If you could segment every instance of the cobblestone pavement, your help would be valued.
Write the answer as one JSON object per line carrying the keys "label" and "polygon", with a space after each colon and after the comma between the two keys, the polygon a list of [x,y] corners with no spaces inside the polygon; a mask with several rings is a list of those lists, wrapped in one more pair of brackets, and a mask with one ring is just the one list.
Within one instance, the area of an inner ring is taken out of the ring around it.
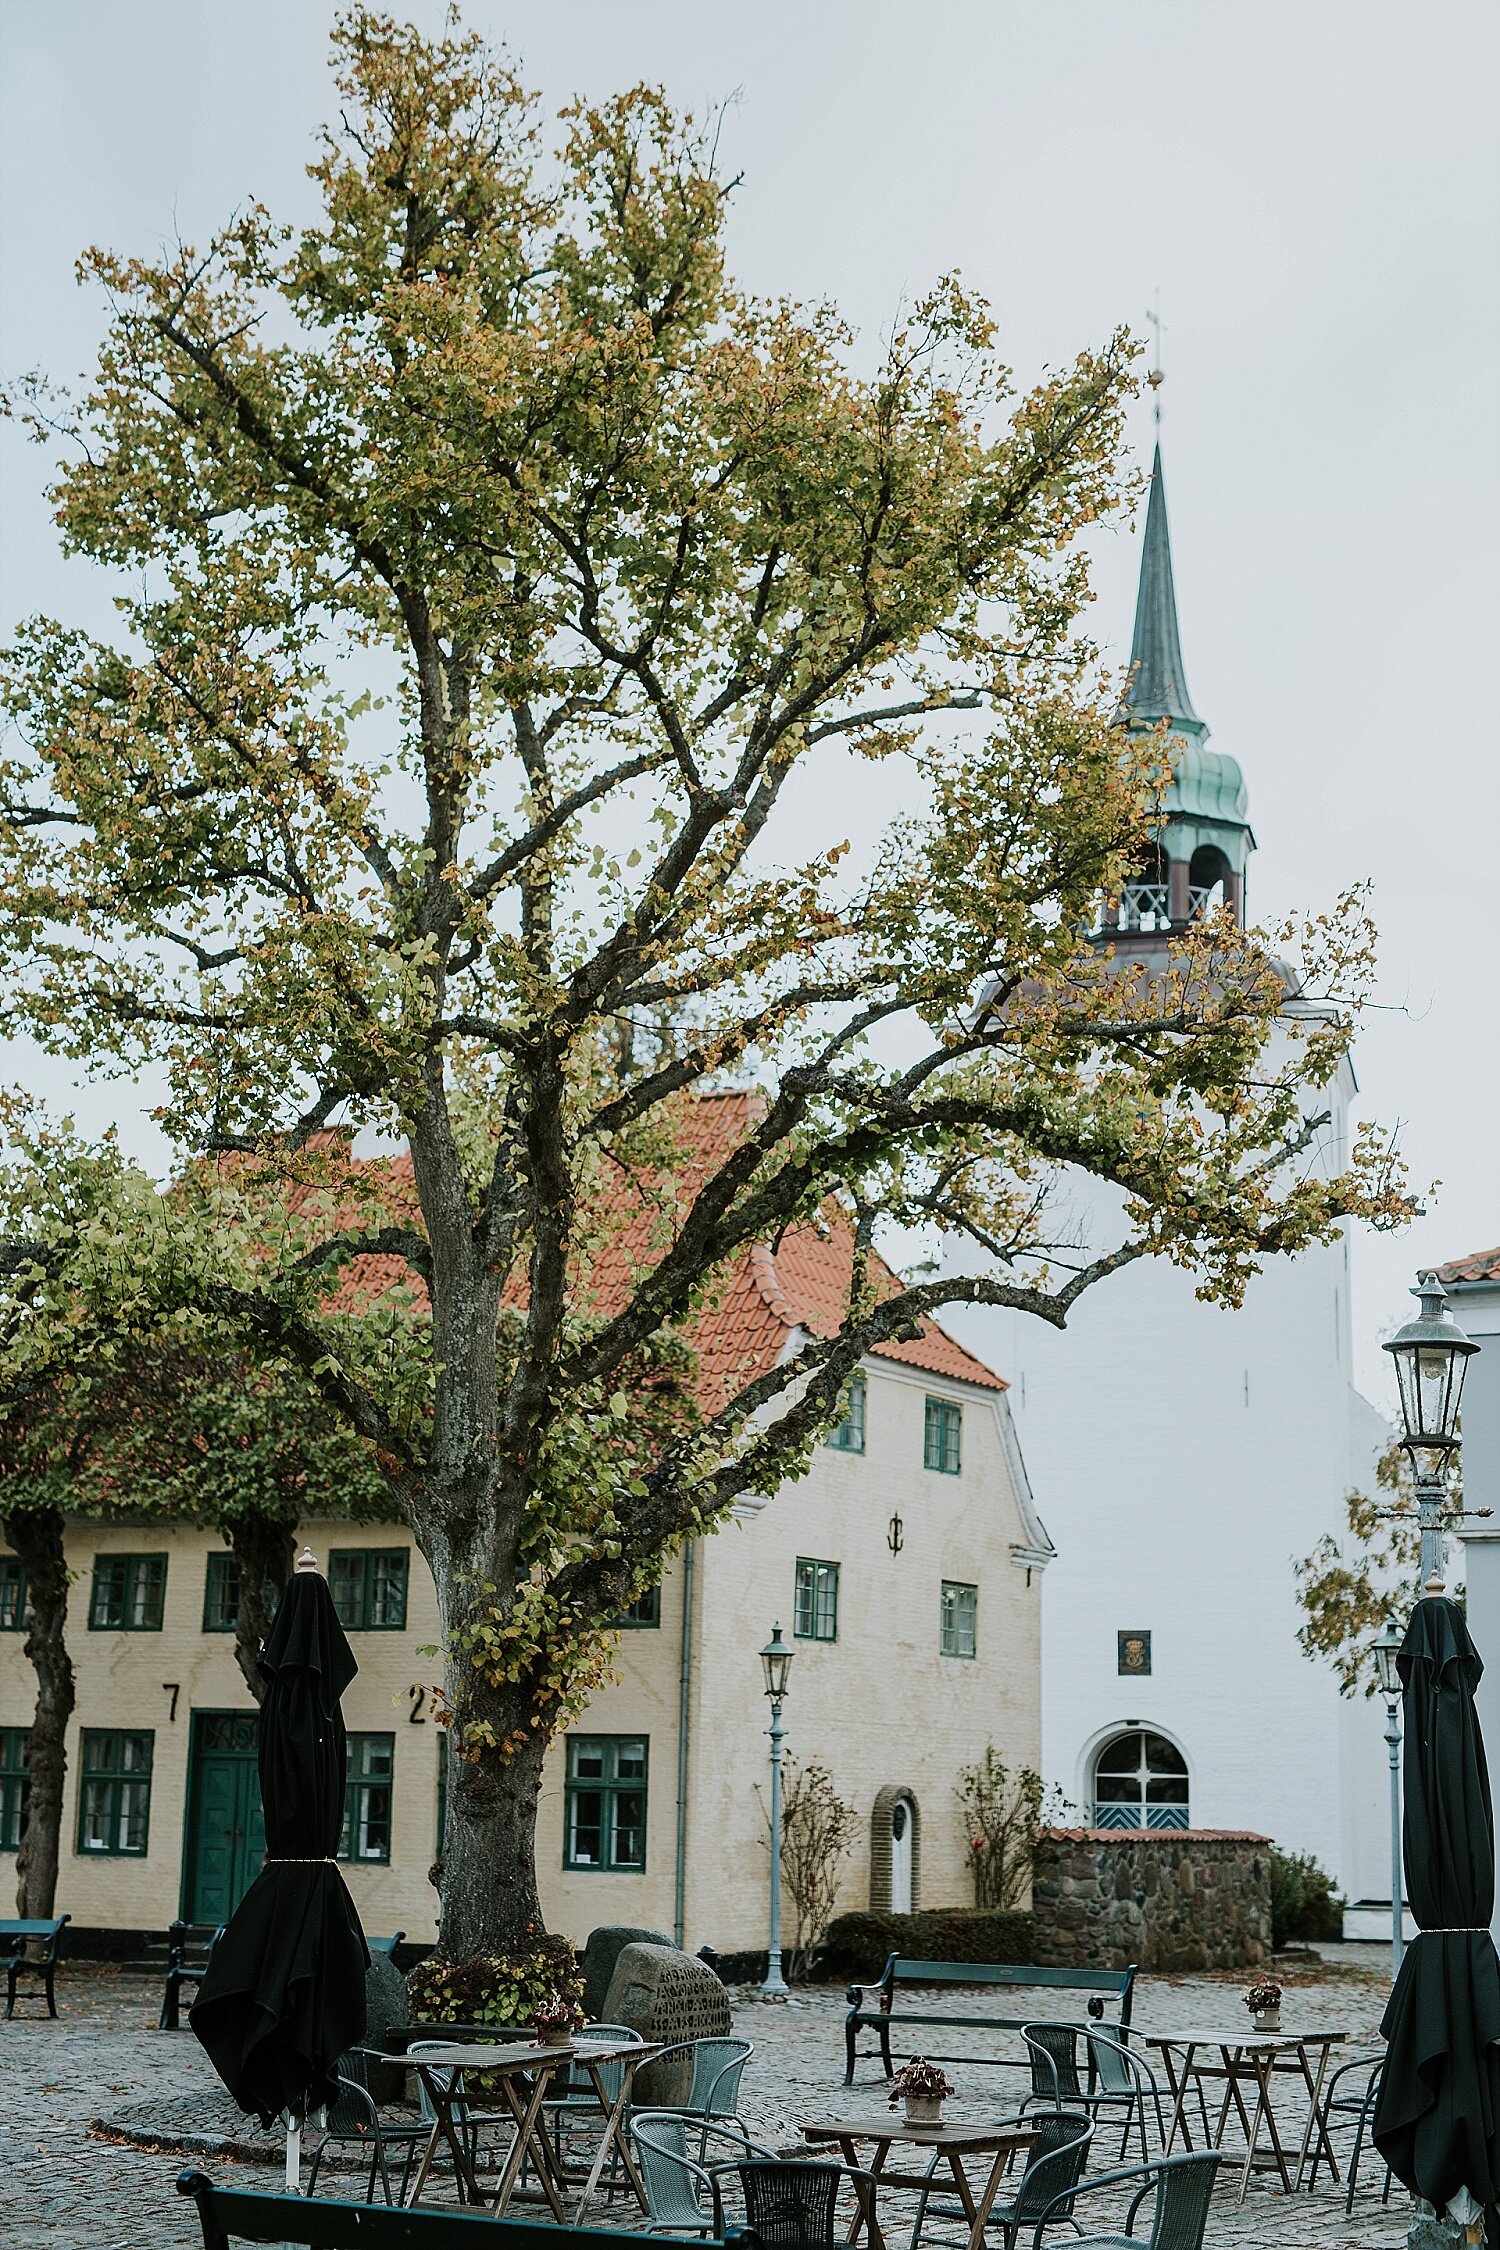
{"label": "cobblestone pavement", "polygon": [[[157,1989],[144,1981],[71,1963],[60,1981],[60,2021],[27,2012],[0,2026],[5,2103],[0,2111],[0,2239],[12,2250],[186,2250],[200,2241],[194,2216],[173,2190],[182,2155],[140,2151],[88,2133],[91,2119],[156,2110],[168,2124],[258,2139],[253,2125],[238,2119],[191,2034],[156,2032]],[[884,2109],[877,2069],[862,2067],[853,2098],[842,2089],[841,1992],[823,1988],[775,2009],[736,1993],[736,2026],[757,2045],[742,2091],[742,2110],[752,2131],[780,2146],[792,2143],[802,2118]],[[1207,2250],[1401,2250],[1410,2210],[1399,2190],[1384,2210],[1377,2195],[1382,2169],[1367,2160],[1351,2220],[1324,2173],[1316,2193],[1288,2198],[1257,2179],[1241,2206],[1232,2200],[1236,2180],[1221,2188],[1210,2223]],[[1287,1989],[1284,2021],[1347,2028],[1350,2053],[1372,2039],[1386,1991],[1371,1948],[1326,1948],[1323,1961],[1277,1969]],[[1240,1978],[1152,1977],[1138,1983],[1135,2018],[1142,2031],[1241,2024]],[[984,2115],[1013,2106],[995,2088],[1015,2089],[1015,2076],[951,2065],[963,2114]],[[217,2156],[190,2158],[218,2177],[265,2189],[277,2181],[268,2166]],[[943,2052],[984,2051],[984,2041],[970,2033],[943,2039]],[[1283,2137],[1300,2138],[1301,2118],[1282,2100]],[[955,2242],[963,2231],[935,2223],[924,2240]],[[900,2250],[900,2205],[891,2199],[891,2241]],[[1098,2226],[1115,2216],[1100,2196]]]}
{"label": "cobblestone pavement", "polygon": [[[824,1987],[798,1994],[784,2007],[766,2007],[737,1992],[736,2029],[756,2041],[757,2052],[743,2082],[741,2107],[748,2129],[777,2147],[793,2143],[802,2118],[881,2114],[885,2106],[878,2063],[858,2067],[853,2094],[843,2088],[842,1992]],[[1352,2216],[1344,2219],[1342,2184],[1335,2190],[1322,2170],[1316,2191],[1289,2198],[1258,2175],[1239,2205],[1234,2132],[1207,2231],[1207,2250],[1403,2250],[1411,2202],[1397,2186],[1387,2207],[1379,2200],[1384,2168],[1365,2154]],[[1343,2028],[1351,2035],[1334,2059],[1378,2050],[1377,2027],[1390,1985],[1380,1948],[1329,1946],[1316,1961],[1279,1960],[1276,1973],[1285,1988],[1283,2028]],[[1244,2026],[1241,1975],[1140,1978],[1132,2018],[1141,2033]],[[947,2065],[958,2091],[951,2113],[981,2117],[1014,2108],[1017,2074]],[[924,2035],[945,2054],[993,2053],[994,2036],[959,2032]],[[1124,2208],[1102,2193],[1080,2208],[1080,2218],[1101,2232],[1120,2224]],[[1284,2146],[1298,2147],[1304,2115],[1278,2082],[1277,2117]],[[1034,1995],[1036,2017],[1070,2017],[1078,2012],[1067,1993]],[[993,1994],[954,1992],[934,2006],[993,2005]],[[1104,2154],[1090,2162],[1093,2171],[1110,2168],[1119,2139],[1103,2128]],[[922,2237],[958,2244],[967,2230],[934,2224]],[[892,2200],[889,2238],[894,2250],[905,2250],[898,2205]],[[1048,2239],[1063,2250],[1072,2238],[1062,2229]],[[1352,2135],[1335,2139],[1340,2163]]]}

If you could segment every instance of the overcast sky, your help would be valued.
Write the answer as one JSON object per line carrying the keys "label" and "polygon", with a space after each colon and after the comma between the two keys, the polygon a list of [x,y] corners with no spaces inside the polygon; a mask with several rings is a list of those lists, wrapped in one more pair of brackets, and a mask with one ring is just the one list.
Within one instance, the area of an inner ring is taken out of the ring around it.
{"label": "overcast sky", "polygon": [[[465,21],[508,43],[550,103],[649,78],[687,105],[736,97],[721,140],[727,169],[742,173],[730,231],[740,279],[763,293],[832,297],[872,340],[937,273],[956,268],[995,305],[1003,349],[1023,381],[1145,313],[1158,290],[1166,329],[1163,444],[1187,675],[1198,711],[1245,769],[1257,839],[1250,911],[1268,920],[1368,877],[1381,936],[1381,1003],[1359,1040],[1360,1114],[1398,1125],[1416,1179],[1441,1179],[1426,1218],[1400,1238],[1355,1238],[1356,1332],[1365,1387],[1386,1399],[1379,1337],[1403,1316],[1413,1267],[1500,1242],[1500,788],[1494,662],[1500,594],[1500,124],[1500,6],[1481,0],[582,0],[469,0]],[[73,285],[73,258],[91,239],[146,253],[174,232],[196,241],[251,195],[293,218],[308,210],[311,135],[331,106],[322,0],[0,0],[0,367],[71,377],[87,363],[100,308]],[[87,566],[59,561],[41,494],[44,460],[1,432],[0,634],[35,607],[101,627],[108,615]],[[1099,555],[1096,631],[1128,653],[1137,541],[1123,531]],[[115,1087],[77,1097],[82,1122],[118,1116],[130,1145],[159,1167],[165,1159],[136,1103]],[[392,8],[435,28],[441,6]]]}

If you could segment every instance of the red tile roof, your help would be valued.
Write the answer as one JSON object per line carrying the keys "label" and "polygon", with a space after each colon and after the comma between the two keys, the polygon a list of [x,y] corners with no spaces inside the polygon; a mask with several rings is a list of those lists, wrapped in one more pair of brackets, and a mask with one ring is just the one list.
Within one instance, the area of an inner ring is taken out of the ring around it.
{"label": "red tile roof", "polygon": [[1483,1282],[1500,1280],[1500,1246],[1447,1262],[1436,1269],[1439,1277],[1444,1283]]}
{"label": "red tile roof", "polygon": [[[699,1403],[710,1412],[782,1358],[796,1329],[824,1338],[837,1332],[847,1303],[854,1252],[853,1230],[843,1209],[831,1201],[813,1221],[792,1226],[774,1243],[754,1242],[730,1261],[692,1327],[691,1341],[700,1361]],[[739,1094],[705,1097],[685,1105],[678,1118],[679,1162],[654,1173],[614,1171],[602,1196],[598,1242],[588,1245],[588,1213],[572,1293],[575,1309],[607,1318],[622,1306],[635,1282],[667,1252],[694,1197],[738,1145],[762,1109],[757,1096]],[[991,1391],[1007,1389],[1006,1382],[932,1320],[923,1319],[918,1336],[873,1346],[872,1355]],[[368,1302],[403,1282],[422,1288],[399,1258],[366,1256],[346,1266],[333,1301]],[[409,1211],[415,1198],[411,1158],[403,1155],[387,1159],[351,1159],[357,1171],[379,1164],[386,1174],[390,1203]],[[881,1297],[895,1293],[902,1283],[878,1255],[871,1260],[872,1285]],[[512,1304],[525,1300],[523,1277],[506,1292]]]}

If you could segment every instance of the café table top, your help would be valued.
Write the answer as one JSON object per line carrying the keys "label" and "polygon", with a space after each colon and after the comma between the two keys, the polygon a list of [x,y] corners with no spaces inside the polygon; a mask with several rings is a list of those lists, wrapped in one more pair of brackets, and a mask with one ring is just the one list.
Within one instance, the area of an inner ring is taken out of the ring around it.
{"label": "caf\u00e9 table top", "polygon": [[1336,2044],[1346,2041],[1350,2035],[1346,2027],[1286,2026],[1278,2031],[1265,2031],[1247,2027],[1216,2026],[1192,2028],[1167,2032],[1151,2032],[1134,2026],[1134,2035],[1150,2046],[1180,2048],[1193,2046],[1293,2050],[1299,2047]]}
{"label": "caf\u00e9 table top", "polygon": [[865,2116],[840,2120],[803,2122],[798,2129],[807,2140],[859,2140],[904,2141],[937,2148],[966,2149],[977,2152],[1029,2146],[1036,2139],[1038,2126],[1028,2123],[969,2122],[953,2120],[930,2124],[909,2123],[899,2111],[892,2111],[883,2117]]}
{"label": "caf\u00e9 table top", "polygon": [[[543,2062],[647,2060],[662,2052],[661,2044],[614,2040],[598,2041],[577,2039],[553,2043],[527,2042],[504,2044],[459,2044],[443,2040],[441,2052],[414,2057],[408,2051],[401,2059],[411,2068],[501,2070],[537,2066]],[[385,2054],[382,2059],[392,2061],[399,2059]]]}

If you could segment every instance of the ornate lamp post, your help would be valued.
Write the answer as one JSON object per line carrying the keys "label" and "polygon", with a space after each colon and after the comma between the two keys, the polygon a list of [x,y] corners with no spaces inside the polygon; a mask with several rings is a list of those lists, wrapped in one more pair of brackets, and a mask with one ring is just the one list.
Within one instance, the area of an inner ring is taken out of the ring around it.
{"label": "ornate lamp post", "polygon": [[1393,1620],[1389,1620],[1372,1648],[1381,1693],[1386,1702],[1387,1716],[1386,1736],[1389,1763],[1391,1880],[1392,1886],[1392,1982],[1400,1970],[1404,1946],[1403,1873],[1401,1840],[1400,1717],[1401,1683],[1396,1663],[1404,1638]]}
{"label": "ornate lamp post", "polygon": [[1421,1538],[1420,1572],[1424,1588],[1443,1579],[1443,1502],[1450,1468],[1459,1446],[1458,1419],[1468,1358],[1479,1348],[1460,1330],[1449,1312],[1446,1293],[1434,1272],[1422,1273],[1412,1294],[1419,1298],[1420,1313],[1383,1346],[1395,1362],[1403,1430],[1402,1443],[1413,1468]]}
{"label": "ornate lamp post", "polygon": [[788,1692],[789,1673],[794,1652],[783,1643],[779,1621],[774,1627],[771,1639],[760,1652],[765,1681],[765,1693],[771,1702],[771,1723],[767,1730],[771,1745],[771,1849],[768,1971],[759,1995],[763,2001],[785,2001],[791,1996],[783,1975],[780,1936],[780,1873],[782,1822],[782,1758],[784,1734],[781,1711]]}

